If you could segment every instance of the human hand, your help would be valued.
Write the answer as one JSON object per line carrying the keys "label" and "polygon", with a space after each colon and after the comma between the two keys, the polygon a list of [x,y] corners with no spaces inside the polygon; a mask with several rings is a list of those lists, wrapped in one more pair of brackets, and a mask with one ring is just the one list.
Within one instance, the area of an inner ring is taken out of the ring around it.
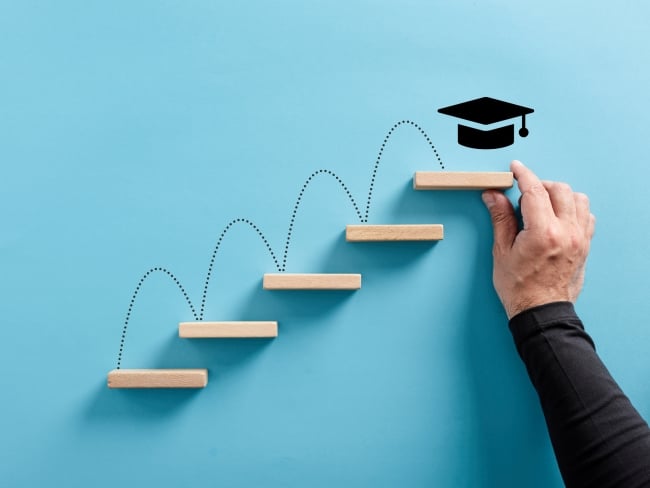
{"label": "human hand", "polygon": [[566,301],[575,302],[583,286],[585,265],[595,225],[595,217],[590,213],[588,196],[575,192],[565,183],[542,181],[530,170],[518,161],[512,161],[511,168],[521,193],[520,205],[524,229],[519,228],[512,204],[503,193],[492,190],[485,191],[482,196],[491,217],[494,231],[493,257],[494,261],[493,280],[495,288],[509,319],[528,308],[556,301]]}

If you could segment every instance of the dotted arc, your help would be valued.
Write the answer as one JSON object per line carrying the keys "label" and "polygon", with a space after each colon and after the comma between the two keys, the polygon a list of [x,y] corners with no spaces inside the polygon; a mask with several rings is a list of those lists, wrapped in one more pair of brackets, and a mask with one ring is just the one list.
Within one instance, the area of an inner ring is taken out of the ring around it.
{"label": "dotted arc", "polygon": [[388,141],[398,127],[402,125],[407,124],[417,129],[422,136],[423,136],[433,152],[442,170],[445,170],[444,164],[431,140],[424,130],[416,123],[410,120],[401,120],[396,123],[390,128],[383,141],[377,156],[373,169],[370,181],[365,210],[365,216],[361,220],[362,223],[367,223],[368,220],[370,207],[373,194],[376,177],[379,165]]}
{"label": "dotted arc", "polygon": [[207,296],[208,289],[213,270],[215,259],[224,238],[228,231],[237,223],[244,223],[248,225],[259,235],[272,258],[278,271],[282,271],[276,256],[266,237],[255,223],[248,219],[244,218],[235,218],[228,223],[221,233],[219,237],[212,253],[207,272],[202,295],[200,311],[198,316],[198,320],[203,320]]}
{"label": "dotted arc", "polygon": [[144,283],[148,277],[157,272],[163,273],[171,279],[182,293],[195,319],[198,319],[195,309],[186,291],[180,282],[174,274],[165,268],[159,267],[155,267],[148,270],[140,279],[132,295],[125,318],[121,338],[117,361],[117,369],[120,369],[127,331],[130,319],[135,303],[135,301]]}

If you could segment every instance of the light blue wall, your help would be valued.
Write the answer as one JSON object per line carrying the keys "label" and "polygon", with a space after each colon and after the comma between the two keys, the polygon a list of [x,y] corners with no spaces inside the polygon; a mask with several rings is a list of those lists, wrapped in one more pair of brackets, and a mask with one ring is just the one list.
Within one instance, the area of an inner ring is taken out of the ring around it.
{"label": "light blue wall", "polygon": [[[391,135],[382,154],[369,213],[371,223],[443,223],[447,236],[437,246],[345,244],[344,224],[359,222],[352,204],[334,177],[314,177],[301,199],[288,253],[287,272],[363,272],[363,288],[356,293],[280,293],[261,290],[261,276],[276,266],[258,235],[244,223],[231,227],[216,257],[204,318],[212,320],[279,320],[280,335],[276,340],[190,341],[177,338],[177,323],[193,317],[176,285],[160,272],[147,278],[135,303],[127,336],[122,367],[208,367],[209,387],[200,391],[113,391],[106,388],[106,373],[115,367],[124,319],[137,282],[150,267],[166,267],[176,275],[198,307],[211,253],[222,230],[233,217],[252,220],[281,259],[293,207],[306,180],[313,171],[327,168],[338,175],[363,210],[373,167],[389,129],[400,120],[414,121],[428,134],[448,170],[506,170],[511,159],[520,158],[545,178],[566,180],[590,195],[598,221],[585,289],[577,306],[606,363],[641,412],[650,418],[650,341],[648,292],[650,208],[648,201],[650,118],[649,6],[644,2],[487,1],[332,2],[96,1],[17,1],[0,3],[0,394],[0,484],[9,487],[223,486],[242,487],[422,486],[561,487],[537,398],[517,356],[491,282],[491,228],[478,194],[413,192],[412,172],[440,167],[434,153],[416,127],[403,123]],[[531,136],[506,149],[480,152],[456,145],[454,121],[435,112],[440,107],[486,94],[535,108],[528,121]]]}

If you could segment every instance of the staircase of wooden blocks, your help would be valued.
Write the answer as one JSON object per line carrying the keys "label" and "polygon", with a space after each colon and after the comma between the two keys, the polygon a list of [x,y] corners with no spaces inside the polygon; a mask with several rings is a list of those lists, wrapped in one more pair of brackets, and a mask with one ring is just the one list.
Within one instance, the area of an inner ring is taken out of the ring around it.
{"label": "staircase of wooden blocks", "polygon": [[[115,369],[108,373],[108,387],[113,388],[203,388],[207,385],[208,377],[207,369]],[[497,189],[503,190],[513,186],[514,179],[512,172],[458,172],[437,171],[433,172],[416,172],[413,179],[414,190],[474,190]],[[179,323],[179,337],[190,339],[265,338],[273,338],[278,336],[278,323],[274,321],[230,321],[218,322],[199,321]],[[347,225],[346,230],[346,242],[357,242],[440,241],[445,236],[442,224],[388,225],[363,225]],[[287,273],[266,273],[263,278],[263,290],[356,290],[361,288],[361,274]]]}

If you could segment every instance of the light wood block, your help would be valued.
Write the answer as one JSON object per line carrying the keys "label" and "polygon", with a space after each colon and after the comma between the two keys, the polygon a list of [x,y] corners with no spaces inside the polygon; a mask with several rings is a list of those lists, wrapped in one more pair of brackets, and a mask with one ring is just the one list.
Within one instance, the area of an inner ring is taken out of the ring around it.
{"label": "light wood block", "polygon": [[272,338],[278,336],[278,323],[275,321],[222,321],[220,322],[183,322],[179,324],[179,337],[184,338]]}
{"label": "light wood block", "polygon": [[390,241],[435,241],[442,240],[444,236],[443,225],[437,224],[417,224],[413,225],[346,225],[346,240],[350,242],[367,242]]}
{"label": "light wood block", "polygon": [[415,173],[413,181],[414,189],[419,190],[474,190],[497,189],[506,189],[512,187],[514,180],[513,173],[509,172],[458,172],[438,171],[428,172],[424,171]]}
{"label": "light wood block", "polygon": [[361,274],[297,274],[279,273],[277,274],[265,274],[263,281],[263,288],[269,290],[353,290],[361,288]]}
{"label": "light wood block", "polygon": [[115,369],[108,373],[108,388],[203,388],[207,385],[208,377],[207,369]]}

